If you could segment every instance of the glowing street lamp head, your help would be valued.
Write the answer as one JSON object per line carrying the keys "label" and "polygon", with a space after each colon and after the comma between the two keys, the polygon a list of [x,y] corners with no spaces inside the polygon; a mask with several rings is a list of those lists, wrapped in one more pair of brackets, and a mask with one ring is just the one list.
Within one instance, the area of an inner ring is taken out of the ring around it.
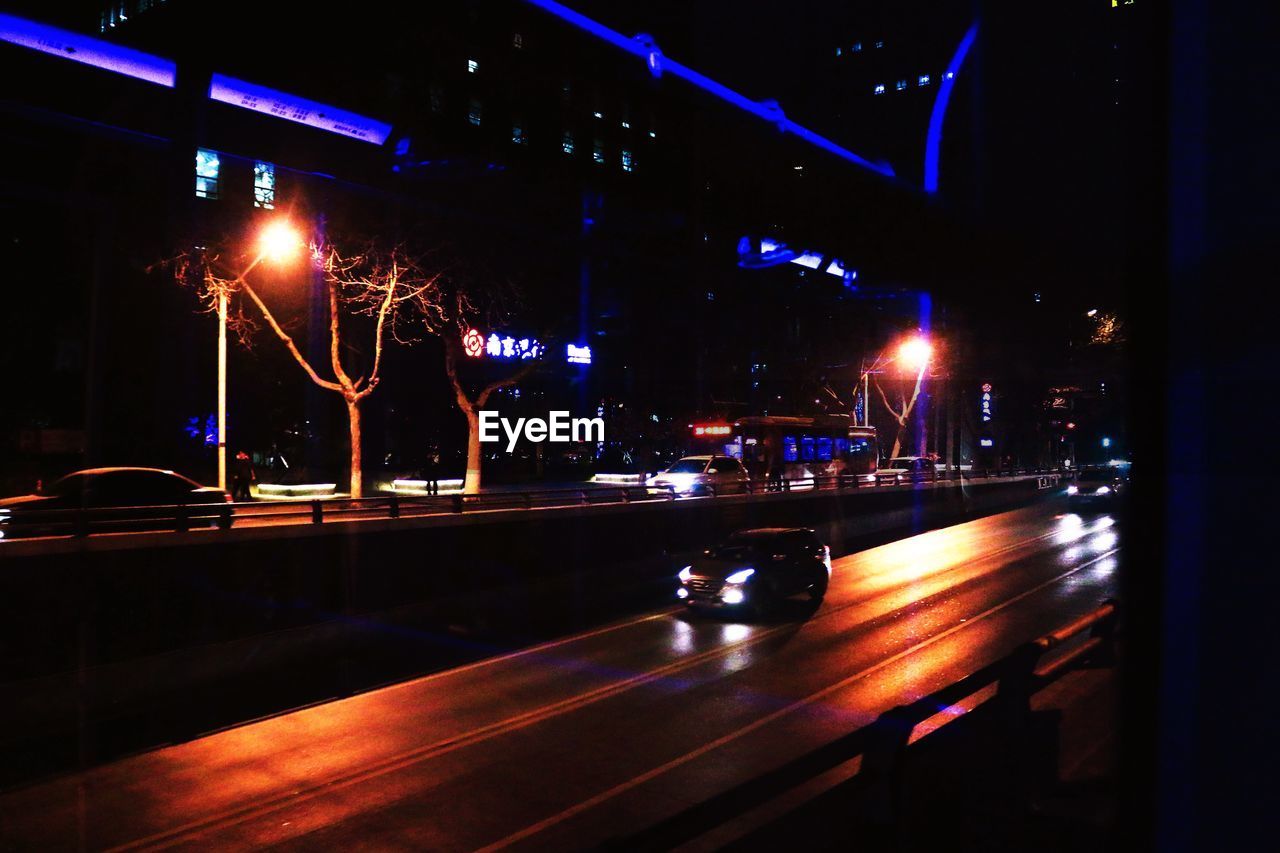
{"label": "glowing street lamp head", "polygon": [[916,336],[905,341],[899,346],[898,356],[904,365],[916,370],[921,370],[926,366],[932,354],[932,345],[923,336]]}
{"label": "glowing street lamp head", "polygon": [[296,257],[303,245],[303,240],[299,232],[287,221],[280,220],[271,223],[265,227],[261,233],[259,241],[259,248],[263,257],[277,263],[287,262]]}

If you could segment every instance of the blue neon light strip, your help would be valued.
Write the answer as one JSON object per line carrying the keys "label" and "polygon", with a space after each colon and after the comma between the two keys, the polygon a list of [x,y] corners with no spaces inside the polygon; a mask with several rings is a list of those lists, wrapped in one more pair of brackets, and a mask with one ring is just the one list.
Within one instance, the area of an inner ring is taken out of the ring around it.
{"label": "blue neon light strip", "polygon": [[379,145],[384,144],[392,129],[391,125],[377,120],[304,98],[220,74],[212,74],[209,97],[214,100]]}
{"label": "blue neon light strip", "polygon": [[0,40],[170,88],[176,85],[176,64],[172,61],[98,39],[6,14],[0,12]]}
{"label": "blue neon light strip", "polygon": [[975,21],[967,31],[958,46],[940,83],[931,114],[927,134],[924,170],[924,187],[927,193],[936,193],[938,188],[940,148],[943,122],[955,80],[977,35],[979,24]]}
{"label": "blue neon light strip", "polygon": [[776,126],[780,131],[791,133],[808,142],[859,166],[886,177],[894,177],[894,170],[887,163],[874,163],[788,119],[777,106],[753,101],[696,71],[662,54],[653,46],[635,38],[629,38],[553,0],[528,0],[526,1],[597,37],[643,60],[655,76],[671,73],[703,89],[711,94]]}

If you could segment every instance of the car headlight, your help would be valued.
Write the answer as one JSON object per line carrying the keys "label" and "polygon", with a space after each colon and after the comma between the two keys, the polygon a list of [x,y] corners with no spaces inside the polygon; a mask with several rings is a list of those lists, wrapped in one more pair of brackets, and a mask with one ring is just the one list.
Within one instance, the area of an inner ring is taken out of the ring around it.
{"label": "car headlight", "polygon": [[690,565],[681,570],[678,574],[678,578],[683,582],[687,582],[692,576],[692,566]]}
{"label": "car headlight", "polygon": [[1069,485],[1066,490],[1068,495],[1073,495],[1078,493],[1078,487],[1075,485]]}
{"label": "car headlight", "polygon": [[741,584],[748,580],[755,572],[754,568],[745,568],[726,577],[726,583],[731,584]]}
{"label": "car headlight", "polygon": [[732,605],[742,603],[745,599],[745,592],[739,588],[733,588],[725,591],[722,596],[722,601],[726,604]]}
{"label": "car headlight", "polygon": [[1100,495],[1109,494],[1111,491],[1110,487],[1104,485],[1098,488],[1095,493]]}
{"label": "car headlight", "polygon": [[681,585],[676,592],[676,596],[681,599],[687,598],[689,595],[688,589]]}

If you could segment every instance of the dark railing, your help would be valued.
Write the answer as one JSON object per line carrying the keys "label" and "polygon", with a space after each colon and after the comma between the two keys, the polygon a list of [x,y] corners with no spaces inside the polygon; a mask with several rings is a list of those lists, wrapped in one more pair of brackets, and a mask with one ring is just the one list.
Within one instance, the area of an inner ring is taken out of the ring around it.
{"label": "dark railing", "polygon": [[985,471],[934,470],[913,472],[883,471],[867,475],[841,474],[779,480],[761,479],[707,486],[695,494],[677,494],[673,488],[642,485],[561,487],[515,491],[494,491],[477,494],[406,495],[402,494],[354,499],[337,497],[270,500],[241,503],[189,504],[44,510],[34,509],[0,509],[0,540],[37,536],[83,536],[127,532],[185,532],[195,528],[229,529],[235,524],[280,525],[384,518],[399,519],[438,515],[518,509],[526,510],[667,501],[678,498],[703,499],[737,495],[759,495],[820,490],[845,490],[1040,474],[1040,489],[1056,486],[1060,471],[1022,468]]}
{"label": "dark railing", "polygon": [[[939,717],[938,729],[955,724],[980,708],[995,711],[1001,722],[1000,730],[1012,738],[1027,730],[1032,715],[1031,697],[1060,676],[1087,659],[1098,665],[1113,664],[1118,614],[1115,601],[1108,601],[1099,608],[1052,633],[1020,646],[1007,656],[919,700],[884,712],[872,723],[760,776],[685,810],[629,838],[616,840],[616,848],[628,850],[667,850],[719,828],[857,758],[862,758],[856,775],[865,785],[889,788],[876,802],[888,803],[888,812],[881,817],[888,824],[901,819],[906,810],[902,771],[907,750],[918,725]],[[949,712],[965,701],[990,692],[990,697],[974,703],[970,710],[957,714]],[[1087,632],[1084,642],[1070,642]]]}

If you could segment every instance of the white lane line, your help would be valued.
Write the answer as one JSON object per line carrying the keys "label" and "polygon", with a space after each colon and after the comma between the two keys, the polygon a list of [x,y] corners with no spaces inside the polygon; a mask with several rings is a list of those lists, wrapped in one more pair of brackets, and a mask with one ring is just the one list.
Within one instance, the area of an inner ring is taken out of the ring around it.
{"label": "white lane line", "polygon": [[1118,548],[1107,552],[1003,602],[918,644],[895,654],[878,663],[807,696],[785,707],[683,755],[519,831],[479,849],[478,853],[488,853],[506,848],[517,842],[550,828],[727,744],[780,718],[807,706],[839,690],[986,618],[1118,552]]}

